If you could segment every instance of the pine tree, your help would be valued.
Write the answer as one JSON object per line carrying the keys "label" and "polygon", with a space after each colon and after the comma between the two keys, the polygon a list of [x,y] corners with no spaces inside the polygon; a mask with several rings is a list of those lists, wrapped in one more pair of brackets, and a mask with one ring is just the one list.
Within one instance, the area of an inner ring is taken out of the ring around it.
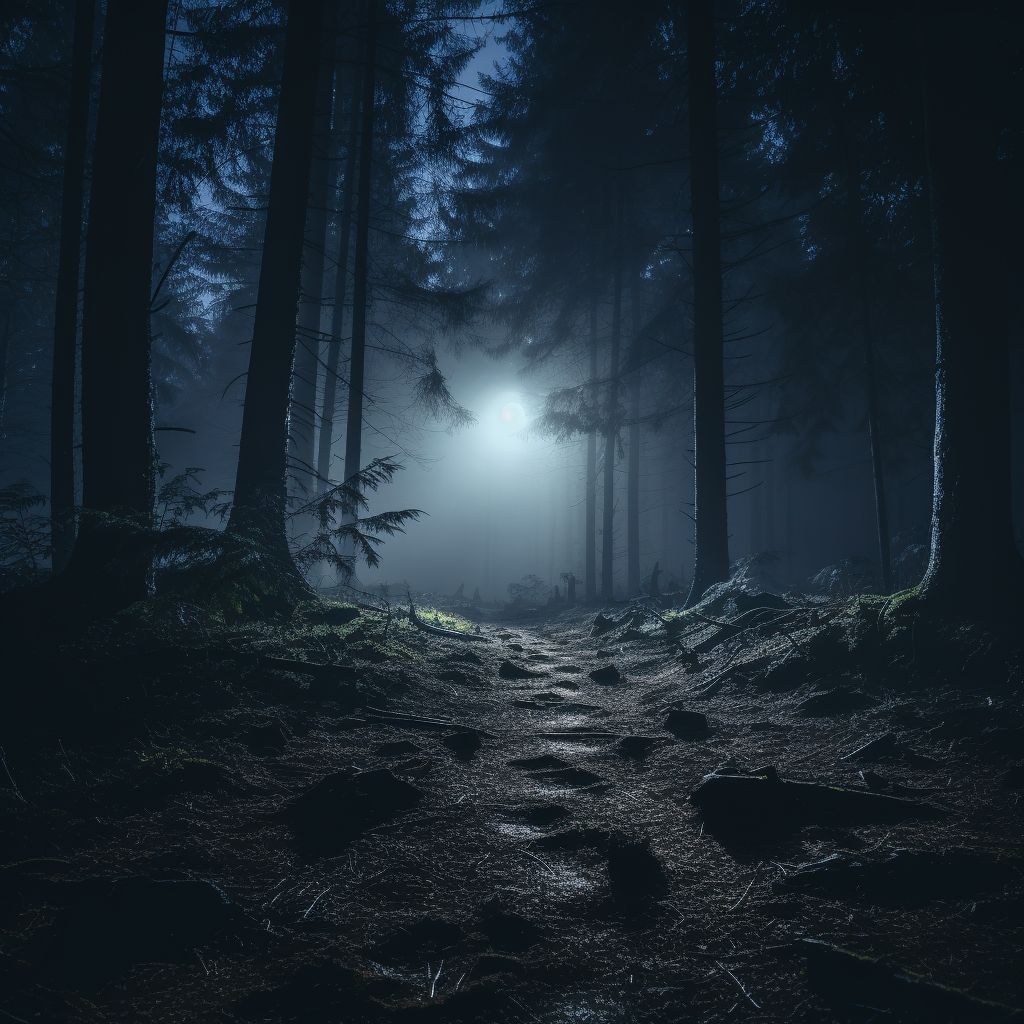
{"label": "pine tree", "polygon": [[320,50],[325,0],[289,0],[283,65],[264,243],[248,373],[234,499],[228,529],[259,543],[284,579],[298,579],[285,534],[286,464],[289,395],[295,344],[301,265],[312,154]]}
{"label": "pine tree", "polygon": [[[103,58],[85,254],[81,368],[83,506],[89,512],[112,516],[147,529],[153,522],[155,487],[150,327],[159,133],[162,98],[166,5],[157,3],[140,5],[128,0],[109,0],[104,27]],[[149,565],[141,560],[108,577],[108,593],[92,580],[98,565],[117,557],[116,540],[95,519],[81,526],[67,574],[97,591],[94,602],[118,608],[145,595]]]}
{"label": "pine tree", "polygon": [[95,0],[75,0],[72,65],[64,159],[59,252],[55,300],[50,433],[50,479],[52,565],[54,574],[62,571],[70,557],[74,542],[75,467],[74,462],[75,396],[78,319],[78,298],[83,218]]}
{"label": "pine tree", "polygon": [[724,349],[722,319],[722,278],[718,168],[717,96],[713,0],[687,0],[687,49],[689,65],[689,112],[690,180],[693,229],[694,359],[695,568],[687,604],[695,604],[711,585],[728,579],[729,567],[726,486]]}
{"label": "pine tree", "polygon": [[922,19],[928,164],[933,234],[936,318],[936,410],[931,558],[920,592],[929,606],[961,609],[983,600],[986,611],[1005,601],[1018,608],[1024,583],[1024,563],[1014,541],[1010,498],[1010,377],[1009,344],[1016,322],[1015,296],[1022,268],[1019,238],[1024,208],[1021,197],[1020,103],[996,104],[993,97],[1021,97],[1019,73],[1024,19],[1019,5],[991,2],[965,16],[959,5],[939,4]]}

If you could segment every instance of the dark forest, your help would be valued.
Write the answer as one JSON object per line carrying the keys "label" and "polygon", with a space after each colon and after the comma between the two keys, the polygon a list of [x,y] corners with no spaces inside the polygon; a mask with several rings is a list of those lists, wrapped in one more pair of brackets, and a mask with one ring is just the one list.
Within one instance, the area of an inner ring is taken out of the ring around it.
{"label": "dark forest", "polygon": [[0,1021],[208,1024],[971,1024],[1024,1021],[1024,335],[1024,3],[776,0],[2,0],[0,33]]}

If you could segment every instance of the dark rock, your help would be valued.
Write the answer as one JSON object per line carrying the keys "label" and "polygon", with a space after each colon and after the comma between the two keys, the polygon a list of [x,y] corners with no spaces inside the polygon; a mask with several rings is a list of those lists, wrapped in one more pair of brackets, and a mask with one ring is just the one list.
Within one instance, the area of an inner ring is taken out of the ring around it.
{"label": "dark rock", "polygon": [[359,608],[334,606],[326,609],[322,614],[320,621],[324,624],[332,626],[340,626],[348,623],[359,617],[360,613]]}
{"label": "dark rock", "polygon": [[382,743],[374,749],[374,753],[380,756],[405,755],[423,752],[422,748],[416,744],[407,740]]}
{"label": "dark rock", "polygon": [[523,952],[540,941],[540,932],[536,925],[518,915],[499,912],[493,912],[477,925],[477,929],[485,935],[494,949],[506,952]]}
{"label": "dark rock", "polygon": [[1009,769],[1001,776],[1000,783],[1004,788],[1013,789],[1024,789],[1024,765],[1017,765]]}
{"label": "dark rock", "polygon": [[647,842],[619,837],[612,837],[608,847],[608,865],[610,886],[613,894],[619,898],[631,901],[655,897],[664,893],[667,888],[664,872],[661,863],[651,850]]}
{"label": "dark rock", "polygon": [[706,716],[701,713],[677,708],[670,712],[664,723],[664,728],[681,739],[693,740],[705,738],[710,734],[710,727]]}
{"label": "dark rock", "polygon": [[596,682],[602,684],[615,684],[620,682],[623,678],[617,667],[613,664],[610,664],[594,670],[589,673],[589,677]]}
{"label": "dark rock", "polygon": [[327,776],[295,799],[279,813],[282,818],[308,852],[328,855],[341,852],[350,841],[367,830],[416,805],[424,794],[411,784],[399,779],[387,768],[357,773],[341,772]]}
{"label": "dark rock", "polygon": [[859,773],[865,784],[869,789],[875,792],[883,792],[891,788],[891,782],[883,777],[872,771],[863,771]]}
{"label": "dark rock", "polygon": [[522,818],[527,824],[539,827],[547,827],[570,816],[570,811],[563,806],[552,804],[545,804],[525,808],[522,813]]}
{"label": "dark rock", "polygon": [[968,852],[950,851],[939,854],[898,850],[886,859],[874,861],[837,855],[804,866],[773,885],[773,891],[780,893],[802,892],[845,899],[855,899],[886,906],[919,906],[936,899],[958,900],[1001,889],[1018,874],[1020,865],[981,857]]}
{"label": "dark rock", "polygon": [[554,784],[571,788],[583,788],[603,782],[602,778],[594,773],[580,767],[567,767],[569,768],[553,769],[535,773],[535,777]]}
{"label": "dark rock", "polygon": [[843,760],[875,761],[885,757],[890,757],[896,755],[898,748],[898,741],[895,733],[888,733],[870,741],[848,754],[844,756]]}
{"label": "dark rock", "polygon": [[518,666],[507,660],[503,660],[499,668],[499,677],[506,679],[519,679],[535,677],[545,675],[541,672],[537,672]]}
{"label": "dark rock", "polygon": [[569,763],[553,755],[543,755],[537,757],[518,759],[509,762],[509,766],[529,770],[549,769],[567,767]]}
{"label": "dark rock", "polygon": [[478,734],[474,731],[464,731],[443,738],[441,742],[460,759],[468,759],[481,748],[482,742]]}
{"label": "dark rock", "polygon": [[1005,1006],[980,1000],[961,992],[931,982],[920,976],[892,968],[880,961],[843,950],[815,940],[801,939],[797,944],[807,959],[809,987],[834,1006],[850,1009],[870,1006],[876,1015],[884,1014],[895,1022],[919,1024],[986,1024],[997,1022],[1018,1024],[1024,1020],[1024,1013]]}
{"label": "dark rock", "polygon": [[799,704],[797,710],[799,714],[808,717],[820,717],[866,709],[876,705],[877,701],[869,695],[856,690],[834,689],[807,698]]}
{"label": "dark rock", "polygon": [[793,607],[783,598],[768,592],[760,592],[752,594],[742,592],[734,594],[732,600],[738,615],[751,610],[763,608],[783,611]]}
{"label": "dark rock", "polygon": [[599,613],[593,622],[590,635],[593,637],[600,635],[614,628],[617,624],[616,620]]}
{"label": "dark rock", "polygon": [[636,736],[626,736],[621,739],[616,748],[617,753],[621,756],[636,759],[644,758],[657,743],[656,739],[648,737]]}
{"label": "dark rock", "polygon": [[212,943],[230,927],[238,915],[222,891],[207,881],[193,879],[158,881],[141,875],[118,879],[99,879],[67,884],[66,907],[39,940],[46,951],[45,961],[59,974],[80,985],[97,988],[139,963],[168,963],[183,964],[196,962],[196,950]]}
{"label": "dark rock", "polygon": [[707,777],[690,795],[690,802],[699,807],[710,829],[741,834],[789,828],[823,821],[839,824],[894,822],[910,818],[935,819],[945,816],[946,812],[922,803],[886,795],[801,782],[784,781],[766,776],[721,775],[716,773]]}

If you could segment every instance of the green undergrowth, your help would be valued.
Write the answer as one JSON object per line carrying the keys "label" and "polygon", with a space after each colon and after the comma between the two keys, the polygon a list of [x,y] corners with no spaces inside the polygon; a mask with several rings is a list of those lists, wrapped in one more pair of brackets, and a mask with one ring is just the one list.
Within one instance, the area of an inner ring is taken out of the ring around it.
{"label": "green undergrowth", "polygon": [[[460,632],[473,633],[477,630],[476,624],[467,618],[449,609],[445,609],[429,603],[415,606],[416,617],[426,624]],[[403,628],[415,629],[409,619],[403,619],[402,624]]]}

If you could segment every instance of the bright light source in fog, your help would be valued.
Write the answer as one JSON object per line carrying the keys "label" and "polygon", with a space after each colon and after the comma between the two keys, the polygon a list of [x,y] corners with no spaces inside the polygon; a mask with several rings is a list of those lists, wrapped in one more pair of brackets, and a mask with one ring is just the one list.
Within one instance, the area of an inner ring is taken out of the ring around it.
{"label": "bright light source in fog", "polygon": [[520,427],[526,424],[526,415],[524,407],[518,402],[512,401],[503,405],[500,412],[500,417],[503,423],[515,427]]}

